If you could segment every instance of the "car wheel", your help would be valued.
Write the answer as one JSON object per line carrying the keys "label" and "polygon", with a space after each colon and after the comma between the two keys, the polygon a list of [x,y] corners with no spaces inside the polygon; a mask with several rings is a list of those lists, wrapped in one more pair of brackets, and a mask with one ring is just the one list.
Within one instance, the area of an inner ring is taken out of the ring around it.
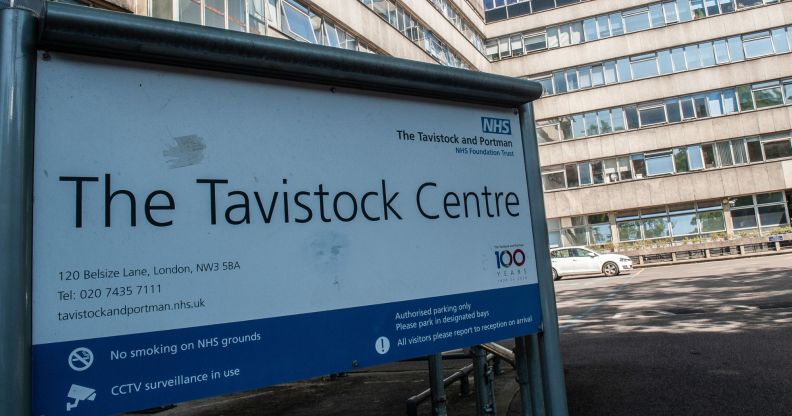
{"label": "car wheel", "polygon": [[560,280],[561,278],[561,276],[559,276],[555,268],[553,268],[552,271],[552,277],[554,281]]}
{"label": "car wheel", "polygon": [[619,268],[617,264],[609,261],[605,263],[602,267],[602,273],[606,276],[610,277],[618,275],[620,273]]}

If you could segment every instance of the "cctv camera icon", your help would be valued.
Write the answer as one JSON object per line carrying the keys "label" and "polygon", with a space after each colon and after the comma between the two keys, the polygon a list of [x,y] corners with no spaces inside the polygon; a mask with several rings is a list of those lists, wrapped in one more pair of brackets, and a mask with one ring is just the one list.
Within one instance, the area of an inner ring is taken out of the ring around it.
{"label": "cctv camera icon", "polygon": [[97,392],[93,389],[74,384],[72,384],[66,398],[74,400],[74,403],[66,402],[66,410],[69,411],[75,407],[77,407],[80,401],[94,401]]}

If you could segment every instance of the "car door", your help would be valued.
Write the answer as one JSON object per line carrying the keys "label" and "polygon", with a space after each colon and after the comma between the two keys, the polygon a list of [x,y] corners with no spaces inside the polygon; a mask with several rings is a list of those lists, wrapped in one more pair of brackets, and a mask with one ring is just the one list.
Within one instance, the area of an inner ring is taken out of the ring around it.
{"label": "car door", "polygon": [[561,249],[559,250],[555,250],[551,252],[551,259],[552,265],[556,270],[559,275],[562,275],[574,273],[574,259],[569,249]]}
{"label": "car door", "polygon": [[574,261],[574,266],[576,269],[576,273],[591,273],[599,271],[596,253],[580,248],[574,248],[572,253]]}

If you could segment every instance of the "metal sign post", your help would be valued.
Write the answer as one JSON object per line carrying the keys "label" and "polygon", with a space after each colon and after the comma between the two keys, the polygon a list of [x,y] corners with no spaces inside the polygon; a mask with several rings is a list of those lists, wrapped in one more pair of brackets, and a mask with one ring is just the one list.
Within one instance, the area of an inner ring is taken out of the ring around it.
{"label": "metal sign post", "polygon": [[[435,355],[445,350],[544,331],[541,340],[524,348],[534,390],[543,391],[548,415],[567,414],[535,136],[530,101],[539,97],[542,88],[533,82],[350,51],[61,4],[35,2],[36,13],[17,6],[2,11],[0,87],[0,179],[2,186],[0,237],[2,244],[0,385],[0,414],[89,415],[115,413],[253,388],[419,356]],[[277,351],[291,352],[278,363],[266,359]],[[442,413],[440,390],[434,402]],[[543,400],[531,395],[534,408]]]}
{"label": "metal sign post", "polygon": [[0,9],[0,191],[0,269],[0,386],[0,415],[28,415],[31,411],[31,375],[30,371],[31,355],[31,311],[32,187],[34,89],[36,66],[35,44],[36,18],[30,11],[22,9]]}

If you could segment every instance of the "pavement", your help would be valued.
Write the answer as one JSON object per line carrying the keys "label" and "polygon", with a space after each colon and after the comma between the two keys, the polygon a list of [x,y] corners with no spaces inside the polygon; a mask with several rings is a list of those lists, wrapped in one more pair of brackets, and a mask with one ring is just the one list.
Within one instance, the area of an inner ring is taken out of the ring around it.
{"label": "pavement", "polygon": [[[566,277],[556,283],[568,401],[570,415],[695,415],[699,416],[758,415],[792,415],[792,265],[792,254],[758,258],[737,259],[719,262],[676,265],[639,270],[612,278],[598,276]],[[185,403],[157,414],[171,416],[236,415],[406,415],[406,399],[429,387],[426,361],[397,363],[365,369],[337,377],[324,377]],[[496,407],[499,415],[519,416],[521,408],[514,371],[504,362],[504,373],[496,377]],[[475,395],[461,396],[459,382],[447,387],[448,415],[475,415]],[[466,360],[446,360],[443,365],[446,376],[471,362]],[[431,415],[431,405],[427,402],[419,406],[419,415]],[[509,339],[500,343],[510,349],[513,345]]]}

